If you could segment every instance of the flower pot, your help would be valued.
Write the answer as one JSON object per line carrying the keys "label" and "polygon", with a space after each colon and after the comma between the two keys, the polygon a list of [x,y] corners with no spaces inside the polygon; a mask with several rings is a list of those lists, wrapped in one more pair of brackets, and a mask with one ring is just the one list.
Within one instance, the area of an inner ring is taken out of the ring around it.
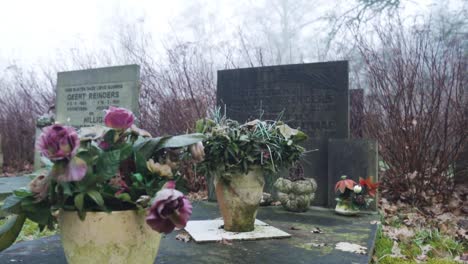
{"label": "flower pot", "polygon": [[284,208],[289,211],[298,212],[304,212],[308,210],[310,206],[311,201],[313,201],[315,197],[315,193],[317,186],[316,181],[312,178],[306,179],[304,180],[292,181],[288,179],[280,178],[274,184],[278,191],[278,196],[279,200]]}
{"label": "flower pot", "polygon": [[335,206],[335,211],[337,214],[349,216],[358,214],[359,212],[359,210],[354,208],[352,205],[351,201],[338,201],[336,207]]}
{"label": "flower pot", "polygon": [[80,220],[76,212],[72,211],[61,211],[58,218],[62,243],[67,261],[71,264],[94,263],[105,263],[120,264],[133,263],[150,264],[154,263],[159,247],[161,236],[159,233],[151,229],[145,222],[145,213],[129,210],[127,211],[114,211],[110,213],[100,212],[88,212],[84,221]]}
{"label": "flower pot", "polygon": [[258,167],[245,174],[232,175],[229,181],[216,175],[214,182],[216,191],[216,195],[221,214],[224,221],[224,228],[226,231],[237,232],[248,232],[254,230],[254,224],[257,212],[262,196],[265,182],[262,170]]}

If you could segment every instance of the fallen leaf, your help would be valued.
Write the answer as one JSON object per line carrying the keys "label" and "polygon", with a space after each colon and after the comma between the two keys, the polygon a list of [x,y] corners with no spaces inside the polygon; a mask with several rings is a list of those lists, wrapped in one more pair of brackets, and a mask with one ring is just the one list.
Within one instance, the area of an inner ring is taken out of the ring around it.
{"label": "fallen leaf", "polygon": [[393,240],[403,241],[407,241],[414,236],[414,232],[411,230],[407,228],[409,227],[404,226],[397,228],[389,226],[384,226],[383,229],[386,235]]}
{"label": "fallen leaf", "polygon": [[328,244],[324,243],[315,243],[311,242],[313,243],[307,243],[306,245],[313,247],[318,247],[316,248],[324,247]]}
{"label": "fallen leaf", "polygon": [[190,241],[191,240],[191,236],[189,235],[190,234],[184,231],[181,231],[180,233],[176,235],[175,239],[178,240],[182,241],[186,243]]}
{"label": "fallen leaf", "polygon": [[221,238],[223,239],[217,242],[224,245],[229,245],[229,246],[233,244],[234,243],[230,242],[232,241],[224,238]]}
{"label": "fallen leaf", "polygon": [[367,254],[367,248],[357,244],[354,244],[346,242],[340,242],[335,245],[335,249],[347,252],[350,252],[358,254],[363,254],[363,255]]}
{"label": "fallen leaf", "polygon": [[314,227],[316,228],[312,230],[311,233],[323,233],[323,231],[318,227]]}
{"label": "fallen leaf", "polygon": [[394,241],[391,252],[391,256],[397,258],[407,258],[401,253],[401,249],[399,247],[397,242],[395,241]]}
{"label": "fallen leaf", "polygon": [[422,261],[426,261],[428,258],[427,254],[432,250],[432,246],[430,245],[423,245],[425,246],[420,247],[421,251],[421,254],[416,257],[417,260]]}

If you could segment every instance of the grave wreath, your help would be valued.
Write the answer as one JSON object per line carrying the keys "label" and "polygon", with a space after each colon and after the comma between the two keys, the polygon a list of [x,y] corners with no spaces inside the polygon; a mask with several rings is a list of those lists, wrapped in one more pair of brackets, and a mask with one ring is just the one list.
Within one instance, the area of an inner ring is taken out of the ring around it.
{"label": "grave wreath", "polygon": [[306,134],[296,129],[292,128],[280,121],[268,121],[254,120],[241,125],[236,121],[228,119],[218,113],[213,120],[209,119],[199,120],[196,128],[197,132],[206,134],[203,143],[205,147],[205,160],[197,167],[206,175],[214,179],[217,199],[224,222],[224,230],[235,232],[248,232],[254,230],[254,222],[263,191],[264,183],[264,175],[271,175],[278,172],[283,168],[289,167],[300,159],[305,150],[299,143],[307,139]]}
{"label": "grave wreath", "polygon": [[38,223],[40,227],[52,229],[58,223],[66,258],[69,263],[154,263],[161,238],[160,233],[169,233],[176,228],[184,228],[192,212],[192,207],[189,201],[175,186],[182,178],[178,170],[179,161],[190,159],[199,160],[203,155],[196,146],[203,138],[203,134],[192,134],[151,138],[149,133],[135,126],[133,113],[123,108],[110,107],[107,111],[104,119],[106,127],[82,128],[78,133],[73,127],[56,124],[44,128],[37,142],[37,147],[43,157],[49,161],[50,173],[46,176],[41,174],[31,182],[28,188],[16,190],[5,201],[2,209],[15,215],[0,229],[0,245],[2,250],[13,243],[19,233],[26,218]]}

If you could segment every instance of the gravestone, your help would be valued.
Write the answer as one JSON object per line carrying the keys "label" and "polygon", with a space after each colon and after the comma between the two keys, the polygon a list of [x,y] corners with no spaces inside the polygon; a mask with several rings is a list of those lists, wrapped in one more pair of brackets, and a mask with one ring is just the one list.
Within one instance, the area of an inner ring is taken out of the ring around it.
{"label": "gravestone", "polygon": [[[111,106],[115,106],[124,107],[130,110],[138,117],[139,113],[138,101],[139,97],[139,83],[140,67],[137,65],[126,65],[122,66],[118,66],[75,71],[59,72],[57,79],[55,114],[55,120],[60,123],[78,128],[103,124],[104,111]],[[36,150],[34,161],[34,166],[35,170],[42,168],[40,157]],[[36,128],[36,139],[40,134],[42,129]]]}
{"label": "gravestone", "polygon": [[[329,188],[328,203],[328,207],[335,207],[336,203],[335,199],[336,195],[334,191],[335,184],[339,181],[342,175],[344,175],[358,183],[359,181],[359,177],[366,178],[371,177],[375,183],[378,181],[378,146],[376,140],[360,139],[330,139],[328,146],[328,190]],[[376,210],[376,203],[374,202],[370,205],[369,209]]]}
{"label": "gravestone", "polygon": [[138,117],[139,111],[138,107],[139,89],[139,77],[140,67],[137,65],[127,65],[123,66],[118,66],[85,70],[63,72],[59,72],[57,82],[56,111],[56,120],[61,123],[76,127],[91,126],[103,124],[104,111],[111,106],[117,106],[124,107],[130,110]]}
{"label": "gravestone", "polygon": [[[266,119],[275,119],[279,117],[293,127],[298,127],[310,136],[304,146],[309,150],[319,150],[307,154],[303,164],[306,177],[314,177],[317,181],[318,187],[314,204],[325,206],[328,202],[328,138],[349,138],[349,120],[348,61],[343,61],[250,68],[218,71],[217,96],[218,105],[225,108],[227,117],[242,122],[251,119],[259,118]],[[273,191],[266,189],[267,193]]]}

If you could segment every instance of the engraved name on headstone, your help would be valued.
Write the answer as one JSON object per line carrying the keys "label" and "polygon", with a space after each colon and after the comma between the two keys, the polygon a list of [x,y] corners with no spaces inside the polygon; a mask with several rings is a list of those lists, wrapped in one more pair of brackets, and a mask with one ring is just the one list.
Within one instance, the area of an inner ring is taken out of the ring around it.
{"label": "engraved name on headstone", "polygon": [[218,103],[221,107],[225,107],[227,117],[243,122],[249,119],[261,118],[266,119],[275,119],[279,116],[293,127],[298,127],[308,134],[310,138],[304,145],[309,150],[318,149],[318,151],[309,153],[303,163],[306,177],[314,177],[319,184],[314,205],[326,205],[328,198],[328,175],[327,142],[328,138],[349,138],[349,122],[348,61],[302,64],[239,69],[218,71],[217,97]]}
{"label": "engraved name on headstone", "polygon": [[104,111],[110,106],[117,106],[124,107],[131,110],[138,116],[139,77],[140,67],[137,65],[120,66],[65,72],[59,72],[57,82],[56,115],[56,119],[58,122],[78,127],[98,125],[103,123]]}

